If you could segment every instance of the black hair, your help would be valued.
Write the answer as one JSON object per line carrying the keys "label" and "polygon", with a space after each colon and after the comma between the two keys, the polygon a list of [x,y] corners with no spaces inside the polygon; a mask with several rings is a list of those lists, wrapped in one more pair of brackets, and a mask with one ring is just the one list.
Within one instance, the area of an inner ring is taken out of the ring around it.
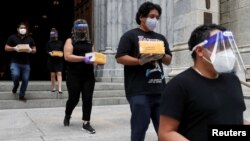
{"label": "black hair", "polygon": [[142,4],[139,8],[136,15],[136,21],[139,26],[141,24],[140,17],[147,17],[151,10],[152,10],[156,9],[158,12],[160,17],[161,15],[162,10],[160,6],[160,5],[152,3],[153,2],[146,2]]}
{"label": "black hair", "polygon": [[22,22],[21,22],[17,24],[17,28],[18,28],[22,25],[23,25],[27,28],[28,28],[26,23]]}
{"label": "black hair", "polygon": [[[192,32],[188,42],[188,46],[190,51],[194,48],[193,47],[210,37],[211,30],[212,31],[217,29],[223,31],[228,30],[224,27],[216,24],[203,24],[205,25],[201,25],[195,28]],[[196,54],[194,51],[192,54],[192,58],[195,59],[196,59]]]}

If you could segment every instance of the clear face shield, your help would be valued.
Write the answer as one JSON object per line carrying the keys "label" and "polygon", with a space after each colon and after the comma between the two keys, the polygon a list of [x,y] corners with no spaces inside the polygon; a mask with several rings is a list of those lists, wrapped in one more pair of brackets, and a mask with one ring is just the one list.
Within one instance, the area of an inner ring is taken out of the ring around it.
{"label": "clear face shield", "polygon": [[89,39],[89,31],[88,24],[84,23],[78,23],[80,24],[75,24],[73,28],[73,32],[75,40],[88,41]]}
{"label": "clear face shield", "polygon": [[231,31],[222,31],[210,37],[201,43],[197,45],[193,48],[192,53],[198,46],[202,46],[207,49],[210,53],[210,60],[206,60],[208,61],[212,64],[215,70],[219,73],[227,73],[234,72],[238,70],[245,70],[245,67],[241,56],[238,49],[232,33]]}

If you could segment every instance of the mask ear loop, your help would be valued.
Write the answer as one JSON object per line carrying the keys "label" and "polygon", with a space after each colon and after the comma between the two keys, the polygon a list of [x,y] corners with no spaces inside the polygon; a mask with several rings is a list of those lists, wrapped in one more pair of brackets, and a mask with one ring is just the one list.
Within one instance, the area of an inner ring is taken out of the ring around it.
{"label": "mask ear loop", "polygon": [[204,41],[200,43],[193,47],[192,51],[191,49],[191,55],[194,51],[195,53],[195,50],[199,47],[206,45],[208,42],[209,41],[205,40]]}

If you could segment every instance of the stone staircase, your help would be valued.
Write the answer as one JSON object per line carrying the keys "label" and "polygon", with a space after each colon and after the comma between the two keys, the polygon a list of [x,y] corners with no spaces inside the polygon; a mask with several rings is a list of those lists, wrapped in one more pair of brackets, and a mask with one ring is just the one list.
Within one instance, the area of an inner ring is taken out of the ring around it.
{"label": "stone staircase", "polygon": [[[65,82],[63,80],[62,88],[63,94],[59,94],[56,92],[51,92],[50,89],[50,82],[48,81],[30,81],[26,92],[26,98],[28,99],[26,103],[22,102],[18,100],[18,94],[12,94],[11,90],[12,90],[13,85],[11,81],[0,81],[0,109],[11,109],[34,108],[38,108],[61,107],[65,107],[66,102],[68,95],[68,94]],[[125,95],[124,87],[123,83],[112,83],[100,82],[96,82],[93,98],[93,105],[110,105],[127,104],[127,101]],[[81,106],[81,100],[80,98],[78,106]],[[17,93],[20,90],[18,89]]]}

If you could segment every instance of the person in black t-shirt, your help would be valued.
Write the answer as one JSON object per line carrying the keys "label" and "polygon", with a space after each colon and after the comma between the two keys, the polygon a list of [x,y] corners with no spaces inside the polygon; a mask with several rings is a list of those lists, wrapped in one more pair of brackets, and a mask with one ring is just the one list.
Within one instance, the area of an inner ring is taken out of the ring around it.
{"label": "person in black t-shirt", "polygon": [[72,37],[66,40],[64,48],[64,57],[66,61],[66,68],[67,72],[66,77],[66,83],[68,91],[68,99],[66,105],[65,115],[64,122],[64,126],[70,126],[70,121],[71,115],[74,109],[78,103],[81,93],[82,95],[82,110],[83,114],[82,117],[83,123],[82,128],[92,134],[96,132],[90,124],[90,120],[92,107],[92,101],[94,88],[95,84],[94,69],[93,62],[92,64],[89,57],[85,57],[85,53],[93,52],[94,50],[93,46],[89,38],[89,30],[87,22],[83,19],[79,19],[74,22],[72,33]]}
{"label": "person in black t-shirt", "polygon": [[[124,65],[125,89],[126,97],[130,105],[131,114],[131,141],[143,141],[151,119],[153,123],[156,132],[158,132],[159,120],[159,109],[161,94],[165,86],[165,78],[162,63],[166,64],[166,65],[170,64],[172,55],[169,49],[168,43],[165,37],[162,35],[153,31],[156,26],[161,14],[161,8],[159,5],[149,2],[145,2],[140,6],[136,15],[136,22],[138,23],[139,27],[131,30],[125,33],[120,39],[116,57],[117,62]],[[139,52],[139,41],[145,41],[156,42],[161,41],[164,43],[165,51],[165,55],[154,54],[156,55],[141,55]]]}
{"label": "person in black t-shirt", "polygon": [[[57,77],[58,85],[58,90],[59,94],[62,94],[62,79],[63,61],[63,42],[59,40],[58,39],[58,33],[56,29],[54,28],[52,28],[50,34],[50,39],[47,44],[46,46],[48,55],[48,63],[47,61],[48,68],[50,72],[51,82],[51,91],[54,92],[56,91],[55,82]],[[55,54],[55,52],[58,52],[59,50],[59,54]]]}
{"label": "person in black t-shirt", "polygon": [[236,124],[241,125],[244,123],[243,114],[246,108],[240,81],[238,77],[233,73],[236,65],[236,59],[237,53],[233,53],[233,37],[231,32],[227,31],[224,27],[214,24],[207,25],[202,25],[197,27],[191,34],[191,36],[188,42],[189,48],[192,52],[191,54],[194,61],[194,65],[173,78],[168,82],[163,95],[162,95],[160,116],[159,137],[160,141],[171,140],[176,140],[207,141],[209,135],[208,133],[209,125],[215,125]]}
{"label": "person in black t-shirt", "polygon": [[32,37],[28,36],[27,27],[24,23],[20,23],[17,29],[18,33],[16,34],[11,35],[8,39],[5,46],[5,51],[11,52],[11,62],[10,67],[12,79],[14,83],[14,88],[13,86],[12,93],[14,94],[16,93],[19,86],[19,81],[21,75],[22,78],[22,82],[19,95],[19,100],[26,102],[25,94],[28,84],[30,73],[30,54],[35,54],[36,52],[36,47],[34,41]]}

